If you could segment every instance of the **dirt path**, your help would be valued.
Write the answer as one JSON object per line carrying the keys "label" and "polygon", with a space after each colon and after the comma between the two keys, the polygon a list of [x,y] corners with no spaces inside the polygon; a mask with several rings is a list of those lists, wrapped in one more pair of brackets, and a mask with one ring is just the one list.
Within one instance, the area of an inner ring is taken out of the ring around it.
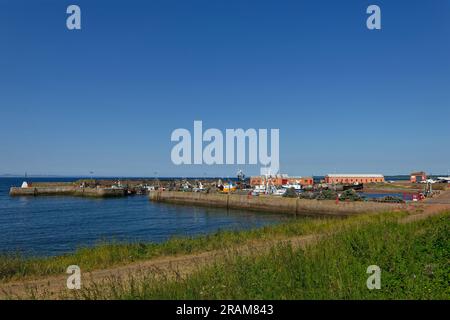
{"label": "dirt path", "polygon": [[[93,284],[112,279],[119,280],[128,278],[132,275],[136,275],[151,272],[162,277],[182,277],[193,272],[198,269],[214,262],[222,260],[231,255],[250,255],[255,252],[261,253],[268,250],[277,244],[290,243],[293,247],[300,248],[317,241],[322,235],[309,235],[272,241],[252,241],[245,245],[233,248],[222,250],[218,250],[186,255],[163,257],[116,267],[88,272],[82,274],[82,287],[88,287]],[[58,275],[32,280],[23,280],[0,284],[0,299],[14,299],[33,296],[48,298],[55,298],[59,297],[61,293],[68,292],[66,285],[68,275]]]}
{"label": "dirt path", "polygon": [[[127,279],[131,275],[135,275],[152,272],[163,277],[182,277],[216,261],[219,261],[231,255],[250,255],[256,252],[259,254],[269,250],[274,246],[278,244],[289,243],[295,248],[302,248],[314,243],[319,239],[328,236],[325,234],[314,234],[312,235],[302,236],[270,241],[265,240],[251,241],[245,245],[233,248],[223,250],[209,251],[200,253],[185,255],[162,257],[140,262],[98,270],[82,273],[82,286],[85,287],[111,279]],[[63,294],[69,292],[66,285],[68,275],[53,276],[30,280],[24,280],[0,284],[0,299],[14,299],[34,296],[40,298],[50,299],[59,297]],[[439,197],[440,201],[448,201],[448,204],[440,204],[424,203],[407,209],[412,211],[410,215],[402,219],[400,223],[407,223],[424,219],[450,209],[450,191],[448,191]]]}
{"label": "dirt path", "polygon": [[444,191],[436,197],[426,200],[422,203],[418,205],[419,210],[424,210],[419,214],[413,214],[403,219],[405,223],[427,218],[428,217],[437,214],[441,212],[450,210],[450,190]]}
{"label": "dirt path", "polygon": [[442,191],[438,196],[428,199],[425,200],[425,203],[430,204],[449,204],[450,206],[450,190],[446,190],[448,191]]}

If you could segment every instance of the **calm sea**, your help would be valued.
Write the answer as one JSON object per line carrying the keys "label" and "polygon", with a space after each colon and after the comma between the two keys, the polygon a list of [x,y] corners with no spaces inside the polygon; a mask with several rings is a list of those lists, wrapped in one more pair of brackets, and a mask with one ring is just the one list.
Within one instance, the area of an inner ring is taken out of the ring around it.
{"label": "calm sea", "polygon": [[[9,187],[14,186],[20,186],[24,179],[8,178],[0,178],[0,253],[15,253],[19,252],[27,256],[46,256],[57,255],[72,252],[78,247],[91,246],[103,241],[147,241],[160,242],[175,236],[189,236],[212,233],[220,229],[244,229],[276,223],[289,219],[285,216],[213,208],[191,207],[156,203],[150,202],[146,196],[135,196],[117,199],[96,199],[54,196],[46,197],[9,197]],[[31,181],[74,181],[78,178],[36,178]]]}

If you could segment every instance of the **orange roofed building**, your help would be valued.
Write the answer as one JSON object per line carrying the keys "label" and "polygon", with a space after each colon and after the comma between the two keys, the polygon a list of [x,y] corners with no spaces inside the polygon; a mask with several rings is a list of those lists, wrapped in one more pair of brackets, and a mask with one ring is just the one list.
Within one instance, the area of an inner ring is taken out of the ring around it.
{"label": "orange roofed building", "polygon": [[325,182],[329,184],[342,184],[351,183],[349,184],[358,183],[375,183],[384,182],[385,180],[383,175],[379,174],[328,174],[325,178]]}

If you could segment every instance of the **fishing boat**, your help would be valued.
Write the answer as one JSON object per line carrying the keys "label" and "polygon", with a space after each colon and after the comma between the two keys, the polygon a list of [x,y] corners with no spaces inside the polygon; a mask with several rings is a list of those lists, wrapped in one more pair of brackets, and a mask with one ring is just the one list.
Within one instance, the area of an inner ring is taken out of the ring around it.
{"label": "fishing boat", "polygon": [[221,188],[222,192],[227,193],[228,193],[236,191],[236,186],[234,185],[230,182],[227,184],[222,185],[223,188]]}
{"label": "fishing boat", "polygon": [[200,182],[199,182],[197,187],[195,187],[191,190],[194,192],[201,192],[205,190],[205,189],[202,183]]}
{"label": "fishing boat", "polygon": [[264,193],[266,193],[266,186],[264,185],[256,185],[252,191],[252,195],[266,194]]}

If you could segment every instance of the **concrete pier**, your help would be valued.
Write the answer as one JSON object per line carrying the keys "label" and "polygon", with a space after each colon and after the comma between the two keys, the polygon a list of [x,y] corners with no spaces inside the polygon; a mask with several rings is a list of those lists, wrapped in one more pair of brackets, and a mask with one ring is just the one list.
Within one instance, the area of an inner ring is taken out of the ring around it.
{"label": "concrete pier", "polygon": [[356,202],[341,202],[337,203],[331,200],[311,200],[295,198],[287,198],[271,196],[253,196],[232,194],[183,192],[171,191],[153,191],[148,195],[151,201],[171,203],[189,205],[193,205],[258,211],[266,212],[305,215],[316,215],[345,216],[364,213],[390,211],[397,209],[401,209],[404,205],[400,204],[385,203],[367,202],[358,201]]}
{"label": "concrete pier", "polygon": [[72,186],[55,186],[53,187],[31,187],[27,188],[13,187],[10,188],[10,196],[49,196],[56,195],[69,196],[92,197],[104,198],[111,197],[122,197],[126,195],[126,189],[104,188],[83,188]]}

